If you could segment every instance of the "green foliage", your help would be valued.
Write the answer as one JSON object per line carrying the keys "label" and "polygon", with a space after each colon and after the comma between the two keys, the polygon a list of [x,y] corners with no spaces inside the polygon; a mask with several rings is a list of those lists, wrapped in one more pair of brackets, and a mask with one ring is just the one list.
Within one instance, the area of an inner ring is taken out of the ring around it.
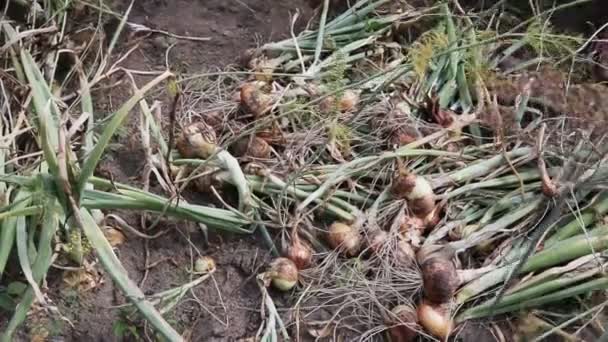
{"label": "green foliage", "polygon": [[538,55],[553,57],[559,59],[570,56],[573,56],[578,48],[584,41],[581,35],[573,35],[561,34],[557,32],[550,22],[539,17],[528,26],[526,32],[526,40]]}
{"label": "green foliage", "polygon": [[414,42],[409,50],[409,57],[412,63],[413,68],[418,77],[423,78],[436,54],[447,49],[449,42],[444,23],[440,23],[435,28],[425,32]]}
{"label": "green foliage", "polygon": [[112,330],[115,336],[120,339],[126,339],[131,338],[137,340],[142,340],[137,328],[133,323],[131,323],[127,317],[123,315],[123,316],[115,321],[112,326]]}

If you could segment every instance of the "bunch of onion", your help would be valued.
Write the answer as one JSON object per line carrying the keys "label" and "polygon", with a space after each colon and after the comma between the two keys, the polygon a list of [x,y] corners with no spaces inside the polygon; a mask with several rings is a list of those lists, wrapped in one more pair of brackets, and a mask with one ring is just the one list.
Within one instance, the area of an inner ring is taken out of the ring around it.
{"label": "bunch of onion", "polygon": [[269,113],[274,103],[274,97],[264,90],[269,86],[266,82],[260,81],[252,81],[254,82],[249,82],[242,85],[240,91],[240,105],[243,110],[251,114],[256,118],[259,118]]}
{"label": "bunch of onion", "polygon": [[272,149],[270,145],[267,141],[262,138],[255,135],[250,135],[241,138],[236,141],[232,146],[232,150],[235,155],[239,157],[247,157],[257,159],[266,159],[270,158]]}
{"label": "bunch of onion", "polygon": [[202,121],[200,121],[189,125],[183,128],[181,135],[177,138],[176,145],[181,156],[185,158],[199,158],[206,159],[218,151],[217,138],[213,128]]}

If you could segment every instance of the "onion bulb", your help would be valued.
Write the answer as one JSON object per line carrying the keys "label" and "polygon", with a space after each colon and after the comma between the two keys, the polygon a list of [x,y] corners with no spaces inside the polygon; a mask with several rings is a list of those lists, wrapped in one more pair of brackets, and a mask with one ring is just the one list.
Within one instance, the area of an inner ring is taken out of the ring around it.
{"label": "onion bulb", "polygon": [[178,150],[182,157],[189,158],[198,158],[207,159],[218,150],[216,135],[212,127],[201,121],[190,125],[184,128],[181,135],[177,138],[176,145]]}
{"label": "onion bulb", "polygon": [[282,56],[275,58],[271,59],[265,56],[259,56],[251,59],[249,67],[255,71],[255,76],[256,80],[268,82],[272,80],[274,72],[281,64],[287,60],[286,56]]}
{"label": "onion bulb", "polygon": [[418,321],[425,329],[428,332],[434,336],[443,340],[448,338],[453,328],[453,322],[450,316],[449,304],[437,305],[423,301],[419,306],[417,310],[418,317]]}
{"label": "onion bulb", "polygon": [[394,257],[396,262],[400,265],[411,265],[416,259],[416,255],[414,250],[410,243],[406,241],[400,239],[396,246]]}
{"label": "onion bulb", "polygon": [[401,222],[400,223],[400,232],[403,233],[416,230],[419,231],[423,231],[425,227],[425,224],[423,219],[413,216],[404,216]]}
{"label": "onion bulb", "polygon": [[261,55],[261,50],[256,48],[249,48],[244,51],[239,57],[238,61],[241,67],[249,69],[253,69],[254,67],[253,60],[257,58]]}
{"label": "onion bulb", "polygon": [[421,217],[425,217],[435,209],[435,196],[431,184],[423,177],[402,170],[398,170],[393,180],[392,188],[391,189],[394,196],[407,199],[411,209],[414,214]]}
{"label": "onion bulb", "polygon": [[217,177],[217,170],[209,169],[203,169],[200,174],[196,175],[196,177],[192,181],[196,190],[201,193],[210,193],[212,188],[219,188],[223,185],[221,180]]}
{"label": "onion bulb", "polygon": [[359,100],[359,92],[354,90],[345,90],[337,104],[335,96],[329,96],[325,98],[320,104],[320,108],[321,112],[326,113],[330,113],[335,110],[337,110],[340,112],[348,112],[354,110],[358,104]]}
{"label": "onion bulb", "polygon": [[398,305],[391,310],[392,315],[393,313],[392,321],[389,322],[390,327],[389,331],[393,342],[406,342],[415,341],[415,339],[418,334],[416,330],[418,326],[417,321],[417,313],[415,309],[408,305]]}
{"label": "onion bulb", "polygon": [[268,113],[272,106],[273,102],[273,97],[262,90],[262,89],[267,83],[259,81],[255,81],[244,84],[241,88],[240,93],[240,103],[243,109],[251,113],[256,119]]}
{"label": "onion bulb", "polygon": [[447,303],[451,301],[460,283],[458,274],[454,265],[451,260],[438,255],[430,257],[422,263],[421,267],[423,279],[423,286],[425,298],[434,303]]}
{"label": "onion bulb", "polygon": [[367,235],[367,244],[370,250],[375,254],[380,254],[382,251],[388,240],[388,233],[380,229],[376,229],[378,230],[374,230]]}
{"label": "onion bulb", "polygon": [[247,157],[259,159],[266,159],[270,158],[271,152],[271,146],[263,139],[259,137],[255,136],[249,136],[239,139],[233,146],[233,150],[235,155],[241,157],[247,156]]}
{"label": "onion bulb", "polygon": [[433,229],[441,221],[440,208],[439,206],[435,206],[433,210],[425,216],[423,220],[425,229]]}
{"label": "onion bulb", "polygon": [[305,269],[311,266],[312,258],[312,248],[308,243],[301,241],[297,234],[295,234],[293,240],[287,251],[287,258],[291,260],[295,264],[298,269]]}
{"label": "onion bulb", "polygon": [[356,255],[359,251],[361,243],[361,239],[359,233],[356,229],[349,225],[341,222],[334,222],[329,228],[328,236],[328,240],[332,248],[336,249],[340,249],[346,256],[351,257]]}
{"label": "onion bulb", "polygon": [[392,148],[393,147],[399,147],[407,145],[416,141],[417,137],[407,132],[407,130],[403,128],[401,128],[393,131],[390,135],[389,141]]}
{"label": "onion bulb", "polygon": [[267,274],[271,281],[273,286],[279,290],[284,291],[288,291],[292,289],[297,283],[298,279],[298,269],[294,263],[294,262],[287,258],[281,257],[274,259],[270,264],[270,268]]}
{"label": "onion bulb", "polygon": [[194,264],[194,272],[198,274],[203,273],[207,273],[215,269],[216,265],[214,259],[208,256],[204,256],[197,258],[197,259]]}

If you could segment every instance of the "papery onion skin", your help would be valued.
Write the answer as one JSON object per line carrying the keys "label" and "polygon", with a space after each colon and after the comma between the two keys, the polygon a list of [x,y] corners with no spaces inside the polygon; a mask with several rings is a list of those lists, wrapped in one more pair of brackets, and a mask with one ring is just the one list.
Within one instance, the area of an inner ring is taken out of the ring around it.
{"label": "papery onion skin", "polygon": [[361,239],[359,234],[357,230],[351,226],[345,223],[339,222],[335,222],[329,227],[328,236],[328,240],[332,248],[336,249],[340,249],[346,256],[351,257],[356,256],[360,250],[361,244]]}
{"label": "papery onion skin", "polygon": [[271,154],[271,146],[263,139],[256,136],[247,136],[249,137],[244,137],[236,141],[232,148],[235,155],[239,157],[247,157],[259,159],[266,159],[270,158]]}
{"label": "papery onion skin", "polygon": [[453,322],[450,316],[449,311],[448,304],[440,305],[423,301],[417,308],[418,321],[425,329],[428,332],[434,336],[443,340],[448,338],[453,328]]}
{"label": "papery onion skin", "polygon": [[378,229],[369,233],[367,237],[367,244],[372,253],[377,254],[381,253],[388,240],[388,232]]}
{"label": "papery onion skin", "polygon": [[206,273],[211,271],[215,269],[216,268],[216,264],[214,259],[208,256],[204,256],[197,258],[194,265],[194,269],[195,273]]}
{"label": "papery onion skin", "polygon": [[425,216],[423,220],[425,229],[427,230],[431,230],[437,226],[441,220],[440,209],[440,207],[436,206],[435,207],[433,202],[434,209],[429,213]]}
{"label": "papery onion skin", "polygon": [[352,111],[356,109],[359,101],[359,95],[357,91],[350,90],[346,90],[340,99],[337,104],[334,96],[329,96],[325,97],[319,105],[321,112],[326,113],[330,113],[335,110],[337,110],[340,112],[347,112]]}
{"label": "papery onion skin", "polygon": [[272,261],[270,265],[270,269],[268,273],[271,280],[273,286],[277,289],[283,291],[288,291],[295,287],[298,281],[299,276],[297,267],[294,262],[287,258],[283,257],[279,257]]}
{"label": "papery onion skin", "polygon": [[448,259],[441,256],[431,256],[422,263],[421,267],[423,278],[424,295],[426,299],[434,303],[446,303],[451,301],[459,285],[459,278],[455,267],[451,260]]}
{"label": "papery onion skin", "polygon": [[400,228],[399,228],[401,233],[404,233],[408,231],[416,230],[420,231],[424,231],[425,227],[425,225],[424,220],[415,216],[404,216],[403,219],[400,224]]}
{"label": "papery onion skin", "polygon": [[397,198],[407,199],[410,209],[415,215],[423,218],[432,212],[435,208],[435,196],[431,184],[423,177],[399,169],[393,179],[391,190],[394,196]]}
{"label": "papery onion skin", "polygon": [[189,158],[198,158],[207,159],[217,151],[217,138],[212,127],[203,122],[198,122],[185,127],[176,142],[177,149],[182,157]]}
{"label": "papery onion skin", "polygon": [[262,89],[267,83],[259,81],[255,81],[244,84],[241,88],[240,93],[240,103],[242,108],[246,111],[252,114],[256,119],[267,114],[271,108],[273,103],[273,99],[271,95],[265,93]]}
{"label": "papery onion skin", "polygon": [[416,310],[408,305],[399,305],[394,308],[391,311],[395,318],[389,323],[392,342],[414,342],[418,334],[416,330],[418,326],[417,321],[417,314]]}
{"label": "papery onion skin", "polygon": [[287,250],[287,258],[291,260],[296,266],[300,270],[309,268],[312,263],[312,255],[313,255],[311,246],[307,243],[303,241],[302,242],[297,236]]}
{"label": "papery onion skin", "polygon": [[401,265],[410,265],[414,263],[416,259],[416,255],[414,250],[410,243],[403,240],[399,240],[397,244],[395,251],[394,257],[396,262]]}

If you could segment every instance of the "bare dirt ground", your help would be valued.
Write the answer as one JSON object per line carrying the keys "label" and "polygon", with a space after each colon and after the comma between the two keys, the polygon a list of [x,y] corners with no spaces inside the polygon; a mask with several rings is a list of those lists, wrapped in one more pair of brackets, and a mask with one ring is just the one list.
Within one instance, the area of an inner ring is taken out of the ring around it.
{"label": "bare dirt ground", "polygon": [[[132,279],[138,283],[147,295],[182,285],[190,279],[187,269],[198,254],[212,256],[217,263],[217,271],[212,278],[196,288],[165,318],[193,341],[235,341],[254,336],[260,324],[259,312],[261,295],[254,277],[268,259],[268,249],[249,235],[245,237],[209,234],[209,245],[200,230],[192,225],[173,222],[161,222],[149,235],[166,229],[168,233],[155,240],[143,240],[127,234],[127,242],[118,247],[117,253]],[[130,22],[184,36],[209,37],[210,41],[169,40],[163,35],[153,35],[143,39],[124,33],[118,53],[123,53],[135,44],[140,45],[122,65],[128,69],[148,71],[165,69],[167,60],[171,69],[186,73],[197,73],[207,70],[224,67],[235,62],[244,50],[257,44],[286,37],[289,33],[290,15],[299,9],[301,18],[310,18],[312,10],[303,0],[286,1],[276,0],[220,0],[190,1],[141,0],[135,2],[129,17]],[[146,336],[151,330],[142,328],[131,310],[116,308],[127,301],[107,277],[99,277],[104,281],[92,290],[78,293],[64,284],[64,271],[56,269],[54,279],[48,279],[52,298],[62,314],[72,322],[39,322],[33,319],[28,322],[20,338],[27,341],[43,323],[50,332],[50,338],[59,341],[109,341],[154,340],[154,336]],[[126,132],[118,142],[116,149],[108,155],[100,171],[116,180],[130,184],[140,184],[143,156],[136,126],[137,114],[133,113]],[[118,87],[95,94],[101,112],[110,113],[115,104],[129,97],[128,87]],[[140,218],[124,213],[117,213],[135,228],[141,229]],[[121,14],[127,9],[129,3],[120,1],[112,7]],[[295,27],[301,30],[307,23],[301,19]],[[167,46],[175,44],[167,55]],[[150,266],[146,275],[146,262]]]}

